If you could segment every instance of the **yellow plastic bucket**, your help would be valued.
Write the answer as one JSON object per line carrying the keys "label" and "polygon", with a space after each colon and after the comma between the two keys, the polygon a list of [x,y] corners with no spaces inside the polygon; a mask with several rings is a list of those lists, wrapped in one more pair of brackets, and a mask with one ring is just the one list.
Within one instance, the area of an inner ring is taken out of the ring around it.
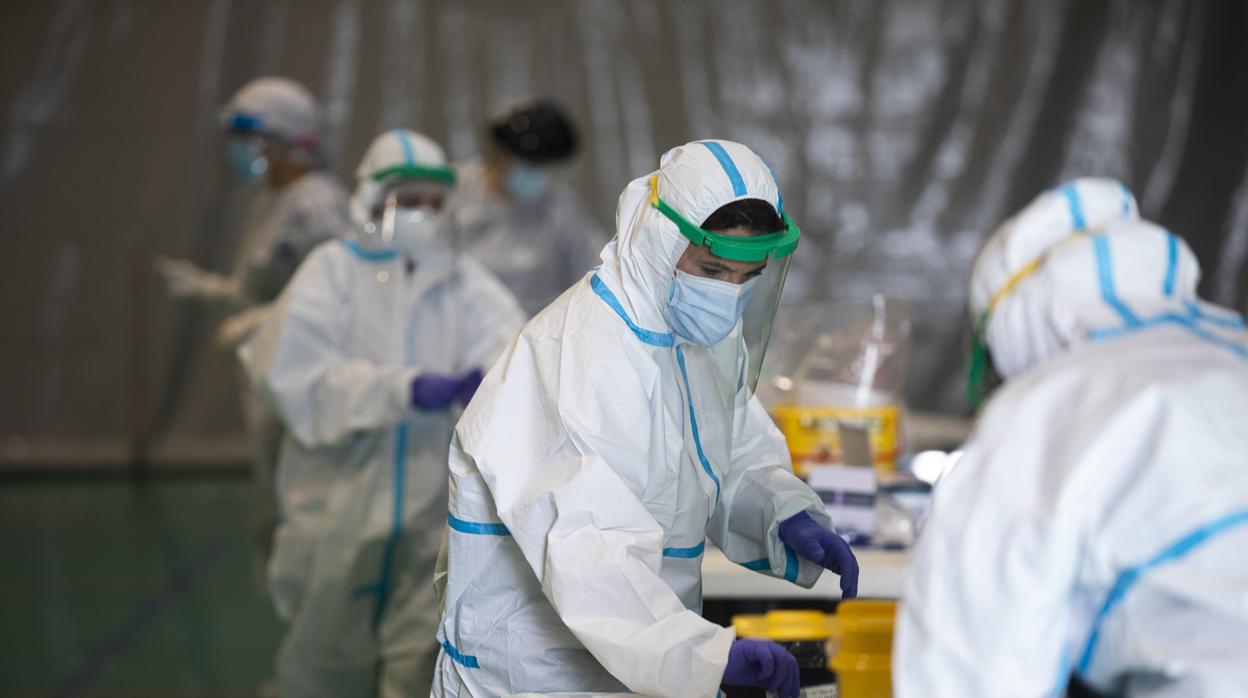
{"label": "yellow plastic bucket", "polygon": [[839,604],[836,614],[830,622],[832,633],[828,648],[829,666],[837,675],[841,698],[891,698],[891,658],[894,623],[897,607],[896,602],[879,600],[848,600]]}

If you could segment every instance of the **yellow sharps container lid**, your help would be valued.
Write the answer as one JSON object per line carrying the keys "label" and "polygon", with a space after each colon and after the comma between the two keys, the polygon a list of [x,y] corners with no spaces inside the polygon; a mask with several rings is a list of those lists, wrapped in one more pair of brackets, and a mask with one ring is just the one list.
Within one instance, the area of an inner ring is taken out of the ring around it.
{"label": "yellow sharps container lid", "polygon": [[763,615],[742,615],[733,617],[733,626],[739,638],[767,639],[778,642],[811,641],[823,641],[829,637],[828,616],[820,611],[806,610],[776,610]]}

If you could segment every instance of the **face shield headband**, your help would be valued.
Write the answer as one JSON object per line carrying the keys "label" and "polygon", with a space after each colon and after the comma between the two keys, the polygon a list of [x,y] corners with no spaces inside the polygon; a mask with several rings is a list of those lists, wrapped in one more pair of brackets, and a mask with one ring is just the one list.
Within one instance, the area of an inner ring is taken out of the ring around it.
{"label": "face shield headband", "polygon": [[745,262],[760,262],[772,258],[780,259],[789,256],[796,249],[802,232],[786,212],[780,212],[785,228],[779,232],[746,237],[732,236],[705,230],[691,222],[660,198],[658,190],[658,175],[650,178],[650,202],[653,207],[675,224],[682,235],[695,245],[708,247],[712,254],[730,260]]}

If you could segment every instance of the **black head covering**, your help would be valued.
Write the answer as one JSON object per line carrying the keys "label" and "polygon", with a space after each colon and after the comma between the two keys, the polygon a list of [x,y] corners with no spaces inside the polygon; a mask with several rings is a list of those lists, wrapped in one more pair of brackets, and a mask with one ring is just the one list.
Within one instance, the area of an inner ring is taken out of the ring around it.
{"label": "black head covering", "polygon": [[501,110],[490,123],[489,131],[495,142],[508,153],[528,162],[543,163],[564,160],[575,154],[578,144],[576,131],[563,109],[555,102],[547,98],[532,98],[513,103]]}

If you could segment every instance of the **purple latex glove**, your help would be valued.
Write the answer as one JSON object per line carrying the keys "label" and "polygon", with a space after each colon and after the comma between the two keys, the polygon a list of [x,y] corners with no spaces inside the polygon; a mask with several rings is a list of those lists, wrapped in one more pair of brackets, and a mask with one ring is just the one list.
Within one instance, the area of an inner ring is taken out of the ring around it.
{"label": "purple latex glove", "polygon": [[484,371],[480,368],[473,368],[466,372],[460,377],[455,399],[459,404],[466,407],[479,387],[484,377]]}
{"label": "purple latex glove", "polygon": [[779,538],[801,557],[818,564],[840,576],[840,586],[843,598],[849,599],[857,596],[859,569],[858,563],[849,545],[835,533],[825,528],[816,522],[804,511],[782,522],[779,526]]}
{"label": "purple latex glove", "polygon": [[457,396],[461,380],[460,377],[435,374],[422,374],[413,380],[410,387],[410,403],[415,408],[425,410],[435,410],[447,408]]}
{"label": "purple latex glove", "polygon": [[797,698],[800,688],[800,671],[795,657],[779,644],[766,640],[736,639],[731,646],[722,682],[727,685],[760,687],[782,698]]}

